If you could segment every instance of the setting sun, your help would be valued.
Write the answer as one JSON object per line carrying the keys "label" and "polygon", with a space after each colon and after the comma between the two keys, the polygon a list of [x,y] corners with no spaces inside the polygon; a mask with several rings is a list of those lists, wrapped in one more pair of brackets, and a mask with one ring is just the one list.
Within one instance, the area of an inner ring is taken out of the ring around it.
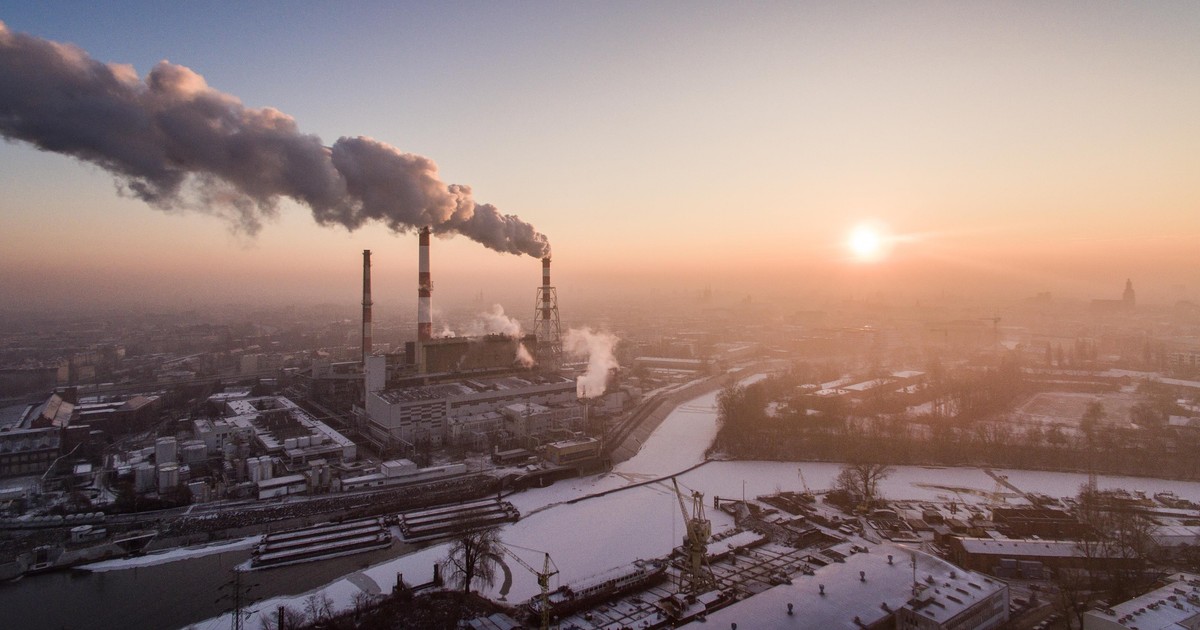
{"label": "setting sun", "polygon": [[879,227],[868,224],[860,224],[851,231],[847,243],[851,252],[857,259],[865,261],[875,260],[883,256],[884,240]]}

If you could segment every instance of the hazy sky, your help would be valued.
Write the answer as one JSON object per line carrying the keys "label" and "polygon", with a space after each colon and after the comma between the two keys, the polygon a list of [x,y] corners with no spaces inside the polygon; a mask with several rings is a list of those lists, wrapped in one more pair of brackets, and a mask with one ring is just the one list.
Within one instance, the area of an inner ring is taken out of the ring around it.
{"label": "hazy sky", "polygon": [[[326,143],[362,134],[435,160],[446,183],[470,184],[477,199],[530,222],[551,239],[561,300],[571,292],[714,289],[734,293],[852,294],[882,288],[919,294],[944,290],[1025,295],[1038,291],[1114,299],[1129,276],[1147,301],[1200,295],[1200,2],[816,3],[578,2],[392,3],[10,3],[0,14],[9,31],[77,45],[99,61],[130,64],[143,78],[160,59],[187,66],[249,107],[276,107]],[[253,239],[233,234],[223,220],[198,213],[165,213],[117,193],[111,176],[94,166],[16,142],[0,143],[0,293],[7,308],[104,303],[214,303],[252,300],[357,301],[361,249],[374,250],[376,297],[415,303],[416,239],[373,224],[354,232],[316,226],[307,208],[291,202]],[[433,243],[435,300],[484,292],[520,314],[532,307],[541,267],[533,258],[499,254],[461,237]],[[869,264],[852,259],[843,244],[854,225],[871,219],[895,236],[889,254]]]}

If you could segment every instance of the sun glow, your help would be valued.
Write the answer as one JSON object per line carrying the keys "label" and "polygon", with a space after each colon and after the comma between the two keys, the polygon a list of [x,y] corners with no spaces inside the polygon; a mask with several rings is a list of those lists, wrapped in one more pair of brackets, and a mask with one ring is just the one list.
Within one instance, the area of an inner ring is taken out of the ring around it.
{"label": "sun glow", "polygon": [[857,226],[851,231],[847,243],[848,248],[855,258],[862,261],[870,261],[879,259],[883,256],[885,247],[884,238],[879,227],[874,225],[864,223]]}

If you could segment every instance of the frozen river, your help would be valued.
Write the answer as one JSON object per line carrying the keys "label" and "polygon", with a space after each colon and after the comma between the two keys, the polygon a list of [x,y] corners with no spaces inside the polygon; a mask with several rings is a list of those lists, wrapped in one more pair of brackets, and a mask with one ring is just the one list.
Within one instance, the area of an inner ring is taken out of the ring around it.
{"label": "frozen river", "polygon": [[[511,546],[549,552],[560,571],[560,583],[571,582],[638,559],[666,556],[683,535],[679,506],[669,481],[656,481],[687,469],[678,479],[682,487],[704,492],[709,506],[713,495],[736,498],[801,488],[799,469],[813,490],[828,489],[840,469],[840,464],[743,461],[704,461],[704,454],[716,435],[715,391],[679,406],[662,422],[636,455],[605,474],[563,481],[547,488],[527,490],[507,498],[522,511],[523,519],[503,527],[500,538]],[[72,572],[47,575],[0,587],[0,609],[7,611],[30,609],[37,613],[18,627],[98,627],[97,620],[85,606],[55,606],[61,601],[92,602],[141,607],[148,589],[155,595],[149,612],[112,616],[124,627],[225,627],[229,616],[216,616],[215,586],[226,580],[230,566],[245,559],[247,551],[197,552],[188,557],[150,567],[108,563],[103,573]],[[351,607],[356,593],[390,593],[399,572],[409,584],[429,581],[433,565],[445,557],[448,545],[441,544],[396,557],[386,551],[250,574],[266,599],[255,604],[246,628],[260,628],[259,614],[272,614],[280,604],[302,609],[309,594],[324,593],[340,608]],[[895,499],[981,501],[997,487],[994,479],[981,469],[971,468],[899,467],[880,485],[883,495]],[[1087,476],[1081,474],[994,470],[1020,489],[1058,496],[1074,495]],[[1200,502],[1200,483],[1100,477],[1100,486],[1152,492],[1169,490],[1184,498]],[[511,562],[512,577],[508,601],[522,601],[537,593],[536,578]],[[734,525],[724,513],[708,510],[715,533]],[[540,554],[518,550],[534,567],[541,564]],[[486,594],[499,599],[500,582]]]}

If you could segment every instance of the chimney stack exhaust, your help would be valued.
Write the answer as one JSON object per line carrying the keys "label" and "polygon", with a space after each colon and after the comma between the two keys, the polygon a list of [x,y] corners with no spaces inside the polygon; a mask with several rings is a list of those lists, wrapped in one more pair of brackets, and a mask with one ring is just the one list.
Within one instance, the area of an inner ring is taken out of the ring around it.
{"label": "chimney stack exhaust", "polygon": [[371,294],[371,271],[370,250],[363,250],[363,283],[362,312],[362,362],[365,367],[367,358],[371,355],[373,350],[372,337],[372,308],[373,304]]}
{"label": "chimney stack exhaust", "polygon": [[419,342],[432,340],[432,328],[431,299],[432,285],[430,271],[429,249],[430,241],[430,228],[424,227],[419,230],[419,274],[418,281],[419,285],[418,296],[418,333],[417,338]]}

